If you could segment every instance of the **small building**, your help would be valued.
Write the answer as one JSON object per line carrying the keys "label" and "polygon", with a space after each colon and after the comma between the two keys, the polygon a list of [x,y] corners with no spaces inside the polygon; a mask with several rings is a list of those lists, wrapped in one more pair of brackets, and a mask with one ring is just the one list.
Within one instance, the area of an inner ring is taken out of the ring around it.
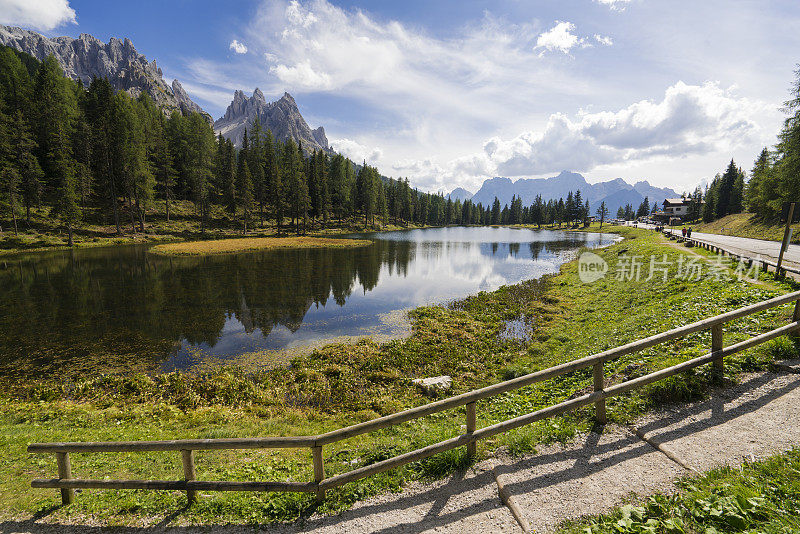
{"label": "small building", "polygon": [[663,205],[663,214],[669,218],[676,217],[685,218],[688,214],[689,206],[691,203],[691,198],[681,197],[683,198],[669,198],[664,200]]}

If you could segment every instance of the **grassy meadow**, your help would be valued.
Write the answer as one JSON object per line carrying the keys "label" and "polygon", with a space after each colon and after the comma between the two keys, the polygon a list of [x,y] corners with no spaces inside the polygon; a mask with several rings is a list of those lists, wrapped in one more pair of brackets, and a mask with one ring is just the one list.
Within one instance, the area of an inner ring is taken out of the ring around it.
{"label": "grassy meadow", "polygon": [[[206,438],[317,434],[432,401],[410,381],[420,377],[450,375],[454,381],[450,396],[585,356],[674,327],[776,296],[796,287],[765,275],[754,281],[724,280],[734,274],[736,264],[717,264],[715,274],[696,281],[675,279],[679,258],[694,259],[710,269],[713,259],[708,252],[676,244],[651,231],[604,226],[603,231],[617,231],[625,240],[596,252],[610,264],[609,275],[589,285],[579,281],[576,261],[564,265],[558,275],[483,292],[446,305],[418,307],[410,312],[413,333],[407,338],[379,344],[367,339],[351,344],[329,345],[292,360],[288,368],[254,371],[233,366],[196,374],[127,375],[124,370],[68,381],[56,377],[0,381],[0,518],[26,518],[38,513],[47,521],[148,525],[165,521],[169,524],[245,523],[294,520],[316,511],[330,514],[377,493],[399,490],[409,480],[440,477],[469,463],[465,450],[459,449],[330,491],[322,505],[306,494],[202,493],[198,502],[187,509],[185,495],[177,491],[79,491],[74,504],[60,508],[58,491],[30,489],[30,479],[54,477],[56,468],[52,455],[29,455],[25,449],[30,442]],[[460,434],[465,415],[461,408],[347,440],[323,449],[327,475],[336,474]],[[311,453],[303,449],[196,452],[197,473],[200,480],[311,480]],[[479,428],[562,401],[592,386],[591,368],[477,403]],[[608,400],[608,417],[611,422],[628,423],[657,404],[702,398],[715,378],[707,368],[702,368]],[[73,477],[180,479],[182,470],[178,453],[72,455]],[[627,380],[700,355],[710,350],[711,332],[701,332],[607,363],[605,375],[614,381]],[[541,443],[567,439],[595,424],[589,408],[478,442],[480,459],[502,446],[517,454],[531,453]],[[797,356],[797,347],[785,338],[731,357],[726,363],[726,379],[734,381],[740,372],[766,369],[773,359]],[[724,335],[727,345],[787,323],[792,307],[784,306],[728,324]],[[666,276],[620,280],[614,272],[622,257],[661,258],[666,254],[670,263]],[[516,340],[503,334],[510,321],[527,325],[527,341]]]}

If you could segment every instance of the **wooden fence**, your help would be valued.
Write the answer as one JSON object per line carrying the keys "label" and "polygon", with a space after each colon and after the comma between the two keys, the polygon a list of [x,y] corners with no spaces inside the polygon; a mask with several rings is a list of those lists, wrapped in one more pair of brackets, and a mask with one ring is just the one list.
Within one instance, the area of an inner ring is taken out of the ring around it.
{"label": "wooden fence", "polygon": [[[186,491],[189,502],[196,501],[198,491],[279,491],[316,493],[318,499],[323,499],[327,490],[461,446],[466,446],[470,455],[475,456],[476,441],[553,416],[594,404],[596,419],[603,424],[606,419],[605,400],[609,398],[711,362],[718,373],[723,369],[723,358],[784,335],[798,336],[800,325],[800,291],[798,291],[705,319],[587,357],[565,363],[500,383],[379,418],[315,436],[220,439],[190,439],[167,441],[38,443],[28,445],[29,453],[49,453],[57,455],[58,478],[32,480],[32,488],[60,488],[63,504],[74,501],[74,488],[177,490]],[[453,438],[343,473],[325,477],[322,447],[359,435],[413,420],[460,406],[466,406],[466,432]],[[257,448],[311,448],[314,480],[309,482],[243,481],[207,481],[195,479],[194,451]],[[481,428],[476,426],[476,401],[481,400],[588,367],[593,367],[594,391],[548,407]],[[142,451],[174,451],[182,453],[183,480],[96,480],[72,478],[69,453],[120,452],[137,452]],[[605,387],[603,364],[607,361],[704,330],[710,330],[712,336],[711,349],[707,354],[635,379]],[[727,347],[723,346],[723,325],[730,321],[791,302],[796,302],[792,320],[786,325]]]}
{"label": "wooden fence", "polygon": [[740,261],[746,262],[749,268],[754,263],[759,263],[764,271],[768,271],[768,267],[772,267],[777,275],[782,275],[786,272],[791,272],[796,274],[800,274],[800,269],[790,266],[786,266],[783,262],[779,267],[776,262],[763,258],[754,258],[740,254],[698,238],[684,236],[672,229],[665,229],[664,232],[670,239],[675,239],[679,242],[683,242],[690,243],[695,246],[714,252],[721,255],[727,255]]}

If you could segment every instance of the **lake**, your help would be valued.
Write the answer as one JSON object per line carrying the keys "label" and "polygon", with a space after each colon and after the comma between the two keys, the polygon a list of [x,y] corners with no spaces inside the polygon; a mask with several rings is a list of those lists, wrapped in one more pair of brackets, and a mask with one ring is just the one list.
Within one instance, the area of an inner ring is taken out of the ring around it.
{"label": "lake", "polygon": [[419,305],[444,302],[554,272],[581,247],[605,246],[616,239],[609,234],[480,227],[450,227],[392,232],[354,234],[349,237],[374,239],[374,245],[355,249],[281,250],[208,257],[168,258],[147,253],[148,246],[127,246],[29,254],[0,259],[0,373],[17,376],[90,373],[106,371],[153,372],[195,368],[199,365],[240,361],[245,354],[265,365],[280,365],[290,355],[327,342],[369,336],[382,340],[407,334],[408,322],[405,311]]}

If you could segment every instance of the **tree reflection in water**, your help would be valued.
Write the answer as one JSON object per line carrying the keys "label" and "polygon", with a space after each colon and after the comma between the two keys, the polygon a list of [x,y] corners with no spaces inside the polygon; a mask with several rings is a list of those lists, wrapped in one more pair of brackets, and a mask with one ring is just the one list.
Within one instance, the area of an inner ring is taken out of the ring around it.
{"label": "tree reflection in water", "polygon": [[382,323],[381,315],[426,303],[440,302],[552,272],[578,247],[605,245],[614,239],[609,235],[483,228],[447,228],[365,235],[376,240],[372,246],[358,249],[286,250],[195,258],[167,258],[148,254],[145,246],[89,249],[26,255],[0,260],[0,373],[23,376],[59,372],[66,374],[108,371],[148,371],[185,366],[196,349],[223,358],[258,350],[276,350],[335,337],[387,333],[397,325]]}

